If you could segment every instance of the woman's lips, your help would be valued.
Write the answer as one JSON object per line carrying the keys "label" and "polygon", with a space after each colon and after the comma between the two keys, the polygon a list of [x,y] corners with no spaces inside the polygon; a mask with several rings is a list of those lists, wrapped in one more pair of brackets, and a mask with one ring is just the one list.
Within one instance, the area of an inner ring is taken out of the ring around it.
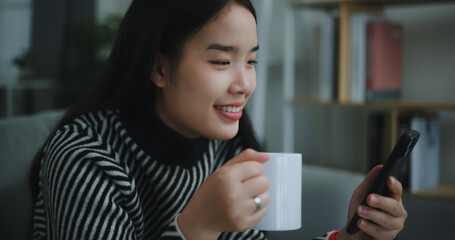
{"label": "woman's lips", "polygon": [[240,104],[234,104],[230,105],[222,105],[224,106],[219,105],[215,105],[214,107],[216,111],[217,111],[223,116],[231,120],[236,121],[240,119],[242,115],[243,104],[239,105]]}

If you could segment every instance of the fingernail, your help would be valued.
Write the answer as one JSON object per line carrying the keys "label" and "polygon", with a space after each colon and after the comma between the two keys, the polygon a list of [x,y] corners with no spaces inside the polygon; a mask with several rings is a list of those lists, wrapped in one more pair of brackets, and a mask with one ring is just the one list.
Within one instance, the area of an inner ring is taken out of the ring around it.
{"label": "fingernail", "polygon": [[370,197],[370,204],[375,205],[377,205],[379,201],[379,199],[375,196],[374,195]]}
{"label": "fingernail", "polygon": [[360,215],[365,216],[367,216],[369,214],[369,210],[361,206],[360,205],[358,209],[360,214]]}
{"label": "fingernail", "polygon": [[396,179],[394,177],[390,177],[390,181],[393,185],[396,184]]}
{"label": "fingernail", "polygon": [[364,228],[367,226],[367,221],[363,219],[362,219],[360,223],[360,226]]}

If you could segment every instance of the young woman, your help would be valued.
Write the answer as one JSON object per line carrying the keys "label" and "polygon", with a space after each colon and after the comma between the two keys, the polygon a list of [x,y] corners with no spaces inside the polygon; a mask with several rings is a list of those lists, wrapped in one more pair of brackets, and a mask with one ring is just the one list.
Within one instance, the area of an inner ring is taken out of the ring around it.
{"label": "young woman", "polygon": [[[252,229],[266,213],[269,197],[266,191],[269,184],[263,173],[262,163],[268,160],[268,155],[258,152],[261,148],[255,138],[244,107],[255,88],[255,60],[258,49],[255,12],[249,0],[134,0],[123,21],[104,74],[84,98],[70,108],[37,155],[31,178],[36,197],[33,221],[33,238],[41,239],[266,239],[263,232]],[[364,239],[368,235],[377,239],[393,239],[402,228],[406,215],[401,200],[401,184],[391,180],[389,187],[393,195],[389,197],[369,196],[369,206],[363,206],[358,211],[363,218],[358,222],[363,232],[350,236],[341,231],[337,239]],[[376,167],[354,194],[350,209],[350,216],[354,213],[368,184],[377,172]]]}

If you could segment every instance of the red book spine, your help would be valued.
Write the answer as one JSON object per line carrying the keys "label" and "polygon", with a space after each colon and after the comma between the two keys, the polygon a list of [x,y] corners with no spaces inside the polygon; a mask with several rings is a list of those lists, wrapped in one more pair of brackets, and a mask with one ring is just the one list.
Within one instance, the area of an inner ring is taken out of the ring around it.
{"label": "red book spine", "polygon": [[373,22],[368,23],[367,30],[367,91],[400,91],[402,82],[402,57],[403,35],[403,29],[401,25],[396,23],[388,22],[373,21]]}

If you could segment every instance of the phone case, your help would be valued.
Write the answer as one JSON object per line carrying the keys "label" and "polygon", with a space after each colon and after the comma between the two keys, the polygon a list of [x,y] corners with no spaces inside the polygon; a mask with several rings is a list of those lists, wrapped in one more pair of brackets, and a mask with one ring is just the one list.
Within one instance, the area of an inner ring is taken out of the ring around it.
{"label": "phone case", "polygon": [[[418,140],[420,136],[420,132],[413,130],[408,130],[402,134],[400,138],[397,142],[383,167],[361,203],[361,205],[367,205],[366,200],[367,196],[373,193],[381,195],[385,195],[387,192],[387,179],[391,176],[396,178],[401,168],[404,164],[409,159],[410,153],[414,147]],[[360,230],[357,225],[358,218],[360,218],[356,212],[349,224],[347,228],[347,233],[354,234]]]}

